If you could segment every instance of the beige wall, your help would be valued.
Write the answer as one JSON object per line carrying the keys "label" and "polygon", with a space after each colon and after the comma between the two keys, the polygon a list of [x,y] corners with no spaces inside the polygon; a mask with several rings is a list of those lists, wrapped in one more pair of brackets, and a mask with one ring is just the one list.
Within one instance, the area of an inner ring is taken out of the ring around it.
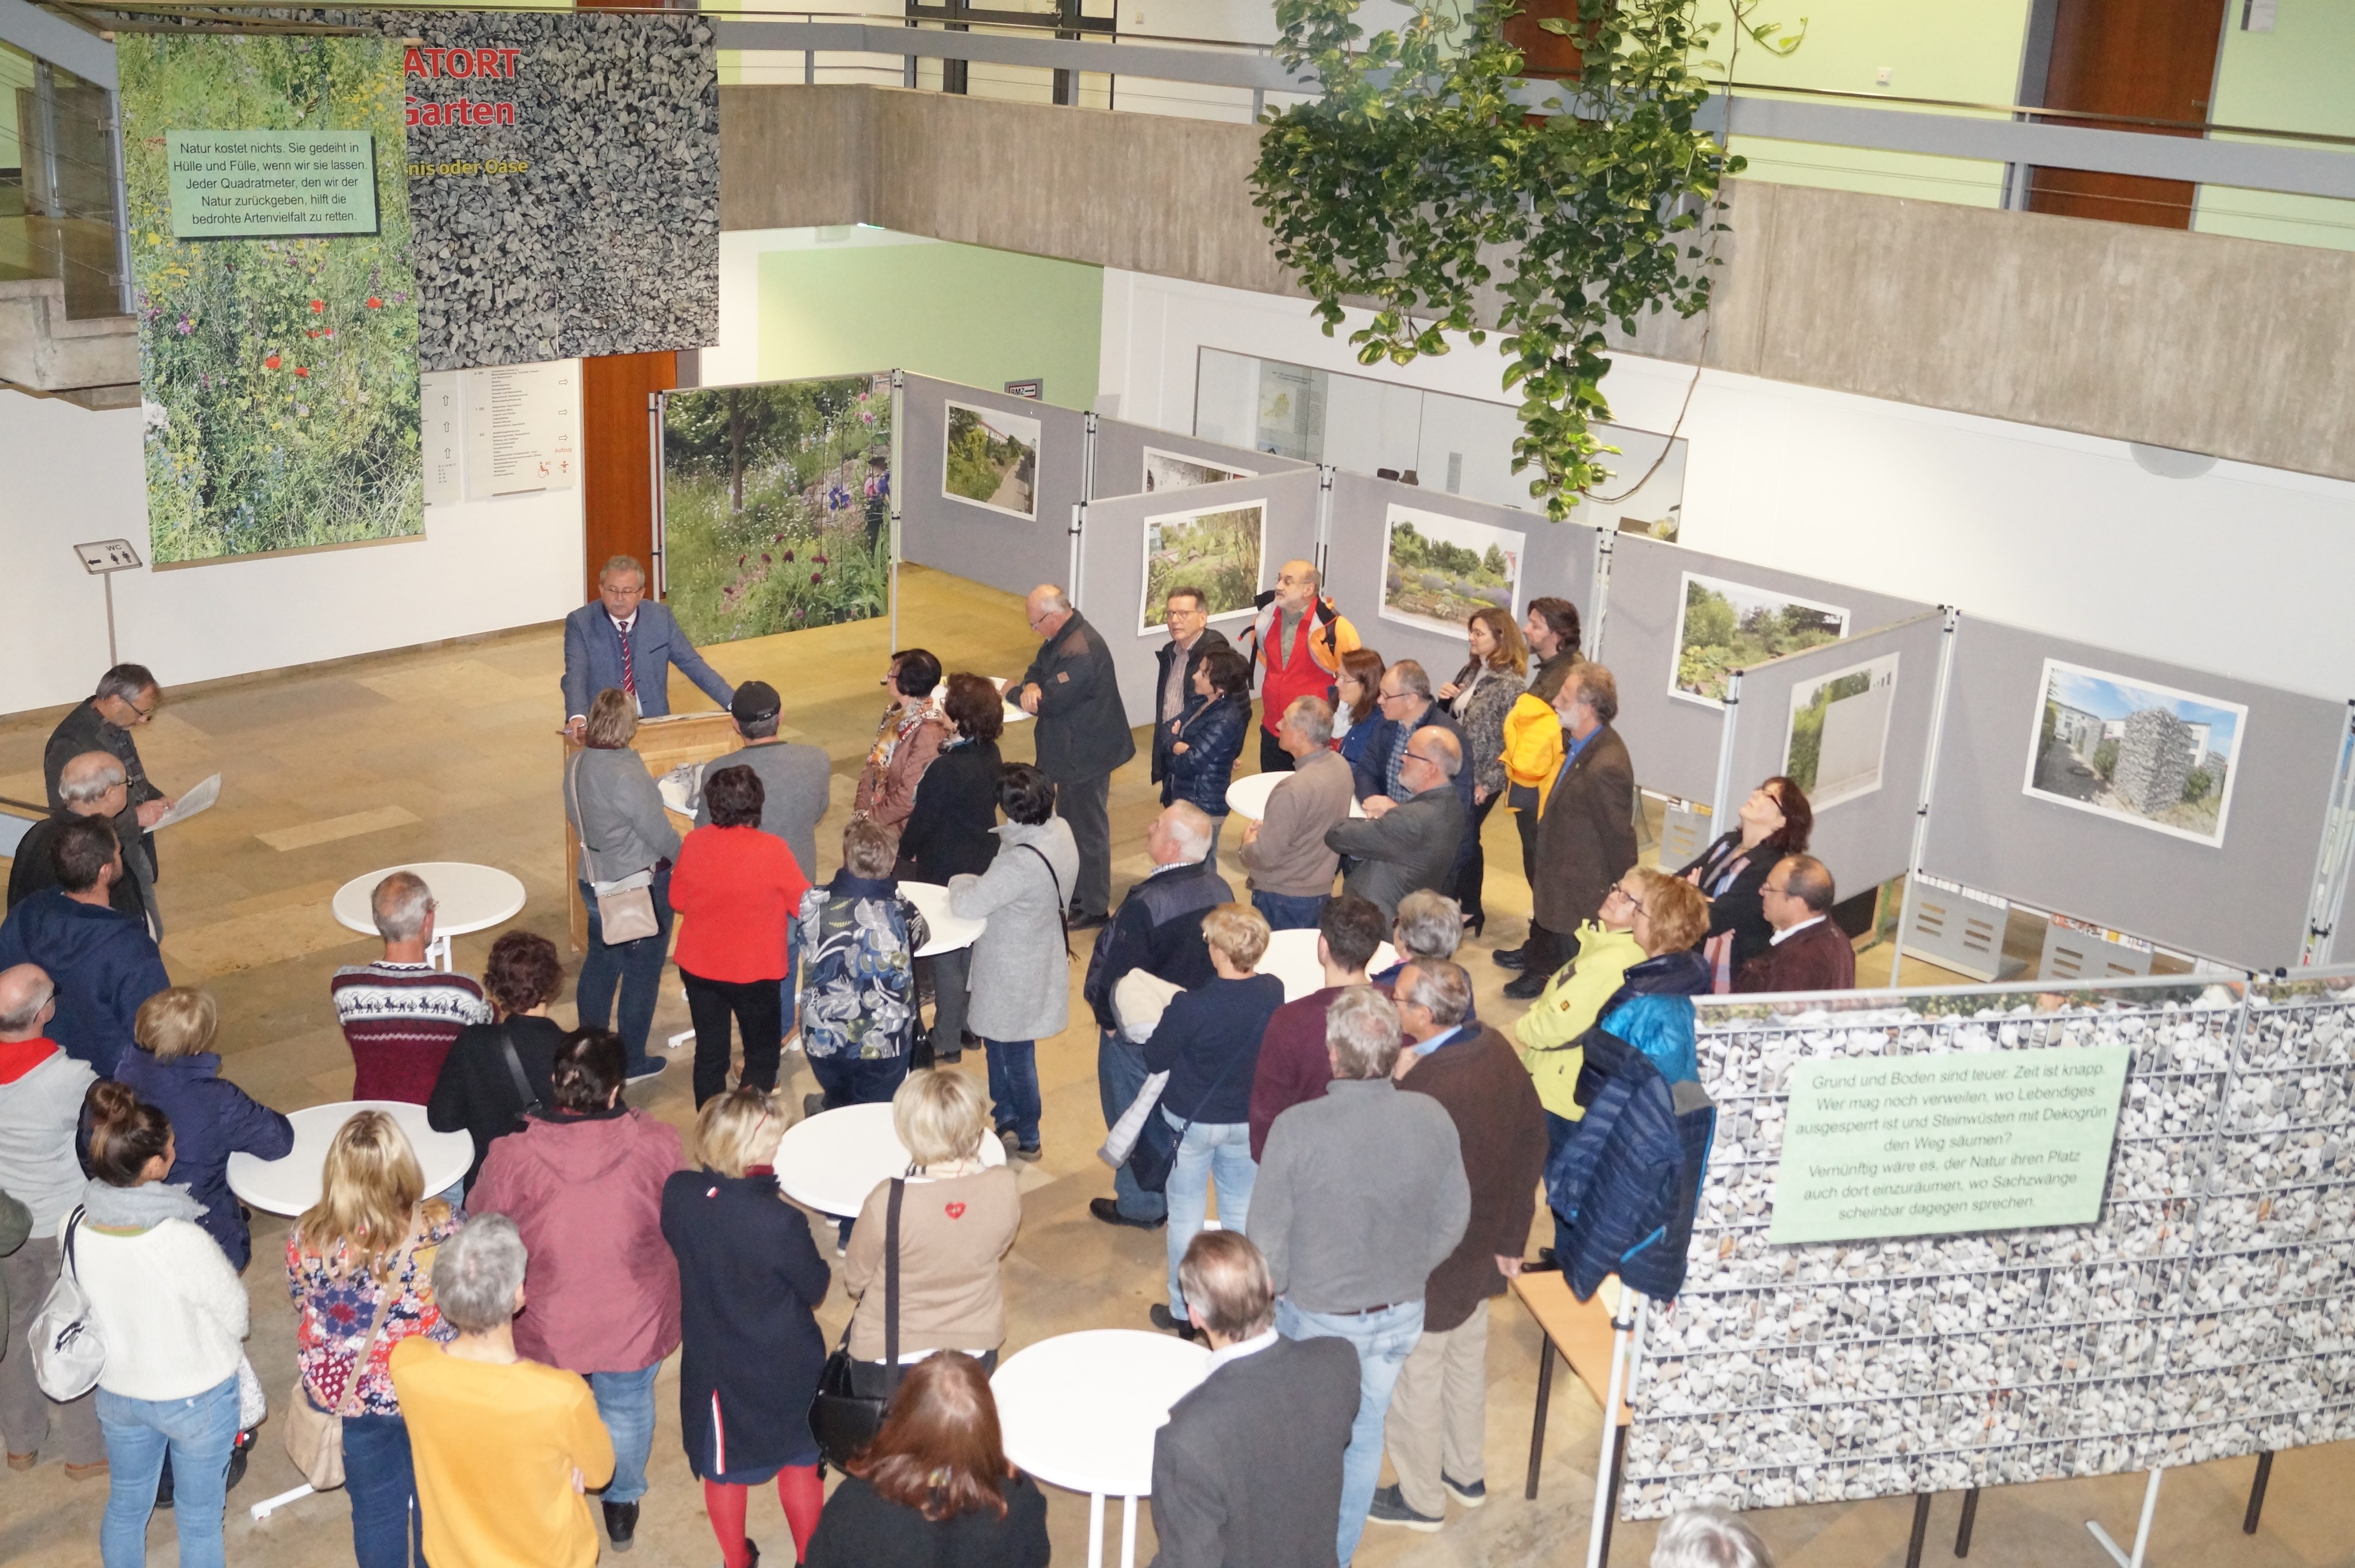
{"label": "beige wall", "polygon": [[[1711,366],[1764,378],[2355,480],[2355,365],[2338,350],[2340,325],[2355,312],[2355,253],[1827,190],[1738,181],[1707,356]],[[723,88],[723,229],[866,222],[923,235],[1271,293],[1298,293],[1273,258],[1248,187],[1258,135],[1247,126],[858,86]],[[1701,324],[1657,318],[1623,347],[1690,362]]]}

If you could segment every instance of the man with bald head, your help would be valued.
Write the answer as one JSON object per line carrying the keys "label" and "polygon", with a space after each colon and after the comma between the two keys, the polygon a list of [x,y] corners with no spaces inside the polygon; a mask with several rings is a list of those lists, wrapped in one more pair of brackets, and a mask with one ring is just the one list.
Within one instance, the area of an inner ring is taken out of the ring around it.
{"label": "man with bald head", "polygon": [[[145,856],[138,849],[135,819],[128,812],[130,795],[125,769],[110,752],[90,751],[68,760],[61,768],[58,792],[63,805],[26,833],[13,858],[6,892],[6,907],[11,911],[31,895],[57,884],[49,850],[62,825],[80,817],[93,817],[112,822],[123,846],[126,873],[109,891],[112,909],[147,923],[151,934],[160,937],[161,924]],[[125,822],[131,823],[131,837],[124,838]]]}
{"label": "man with bald head", "polygon": [[1075,888],[1066,891],[1071,928],[1098,927],[1106,922],[1111,903],[1108,796],[1110,773],[1135,754],[1109,647],[1059,586],[1042,583],[1025,599],[1028,625],[1042,640],[1041,649],[1012,692],[1022,708],[1036,719],[1036,763],[1057,785],[1057,811],[1071,827],[1080,857]]}
{"label": "man with bald head", "polygon": [[434,938],[434,903],[427,883],[412,872],[400,869],[380,880],[371,896],[371,916],[384,944],[382,958],[368,965],[339,967],[331,980],[331,995],[356,1065],[353,1098],[428,1103],[443,1062],[459,1033],[470,1025],[489,1023],[493,1015],[479,984],[468,976],[435,970],[426,957]]}
{"label": "man with bald head", "polygon": [[1467,766],[1461,744],[1453,731],[1427,725],[1408,734],[1399,774],[1404,797],[1378,797],[1367,803],[1368,817],[1343,820],[1327,832],[1325,844],[1345,859],[1344,891],[1376,904],[1386,922],[1395,919],[1399,901],[1409,892],[1444,886],[1467,823],[1453,782]]}
{"label": "man with bald head", "polygon": [[1261,771],[1291,771],[1295,761],[1281,743],[1282,718],[1298,697],[1314,696],[1331,703],[1343,654],[1361,646],[1354,627],[1321,592],[1321,573],[1313,561],[1295,559],[1280,567],[1274,589],[1258,595],[1258,613],[1240,649],[1264,669],[1262,687]]}

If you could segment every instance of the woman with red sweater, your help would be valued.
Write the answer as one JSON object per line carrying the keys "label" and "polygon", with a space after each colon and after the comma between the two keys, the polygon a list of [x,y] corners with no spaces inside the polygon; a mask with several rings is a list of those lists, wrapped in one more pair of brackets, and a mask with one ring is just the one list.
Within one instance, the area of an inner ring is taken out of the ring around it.
{"label": "woman with red sweater", "polygon": [[785,842],[760,829],[765,793],[761,780],[749,767],[719,768],[703,782],[711,823],[687,835],[672,873],[669,902],[683,922],[675,952],[697,1038],[692,1081],[698,1107],[725,1091],[730,1057],[730,1015],[742,1036],[744,1061],[739,1085],[775,1090],[783,1042],[780,984],[787,976],[788,927],[809,884]]}

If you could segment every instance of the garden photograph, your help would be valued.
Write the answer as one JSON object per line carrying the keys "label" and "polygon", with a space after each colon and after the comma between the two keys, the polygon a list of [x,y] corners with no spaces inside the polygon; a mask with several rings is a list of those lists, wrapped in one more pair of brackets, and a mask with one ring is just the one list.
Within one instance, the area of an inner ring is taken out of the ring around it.
{"label": "garden photograph", "polygon": [[1729,673],[1846,637],[1849,612],[1768,590],[1685,572],[1676,658],[1671,681],[1671,695],[1716,706],[1722,704]]}
{"label": "garden photograph", "polygon": [[1036,480],[1041,426],[1038,420],[951,401],[945,405],[943,496],[969,501],[1028,519],[1036,516]]}
{"label": "garden photograph", "polygon": [[1211,621],[1253,613],[1263,560],[1264,503],[1256,501],[1222,508],[1148,517],[1145,522],[1144,554],[1145,566],[1139,635],[1164,632],[1164,607],[1167,592],[1182,585],[1199,589],[1205,596],[1205,613]]}
{"label": "garden photograph", "polygon": [[1390,509],[1380,616],[1459,636],[1466,636],[1466,621],[1474,612],[1489,606],[1514,613],[1526,540],[1522,534],[1468,520],[1392,505]]}

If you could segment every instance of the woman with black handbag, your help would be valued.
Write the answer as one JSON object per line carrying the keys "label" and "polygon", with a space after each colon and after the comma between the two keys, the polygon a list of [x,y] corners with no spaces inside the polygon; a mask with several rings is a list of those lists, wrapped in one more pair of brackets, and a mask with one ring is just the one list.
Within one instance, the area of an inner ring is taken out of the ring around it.
{"label": "woman with black handbag", "polygon": [[706,1102],[697,1119],[697,1143],[702,1169],[677,1171],[664,1185],[661,1225],[679,1265],[682,1351],[678,1374],[682,1437],[692,1472],[703,1482],[706,1507],[727,1568],[752,1568],[760,1557],[744,1529],[750,1488],[774,1480],[799,1556],[817,1523],[824,1495],[810,1414],[827,1352],[813,1310],[827,1293],[831,1273],[817,1250],[806,1215],[783,1199],[773,1163],[786,1122],[773,1093],[741,1086]]}
{"label": "woman with black handbag", "polygon": [[553,1104],[551,1068],[568,1031],[548,1013],[560,995],[565,969],[553,942],[535,933],[510,930],[494,942],[483,975],[484,987],[496,1010],[495,1021],[462,1029],[445,1060],[427,1106],[428,1124],[437,1132],[468,1132],[475,1152],[464,1183],[470,1193],[493,1141],[520,1127],[527,1114]]}

